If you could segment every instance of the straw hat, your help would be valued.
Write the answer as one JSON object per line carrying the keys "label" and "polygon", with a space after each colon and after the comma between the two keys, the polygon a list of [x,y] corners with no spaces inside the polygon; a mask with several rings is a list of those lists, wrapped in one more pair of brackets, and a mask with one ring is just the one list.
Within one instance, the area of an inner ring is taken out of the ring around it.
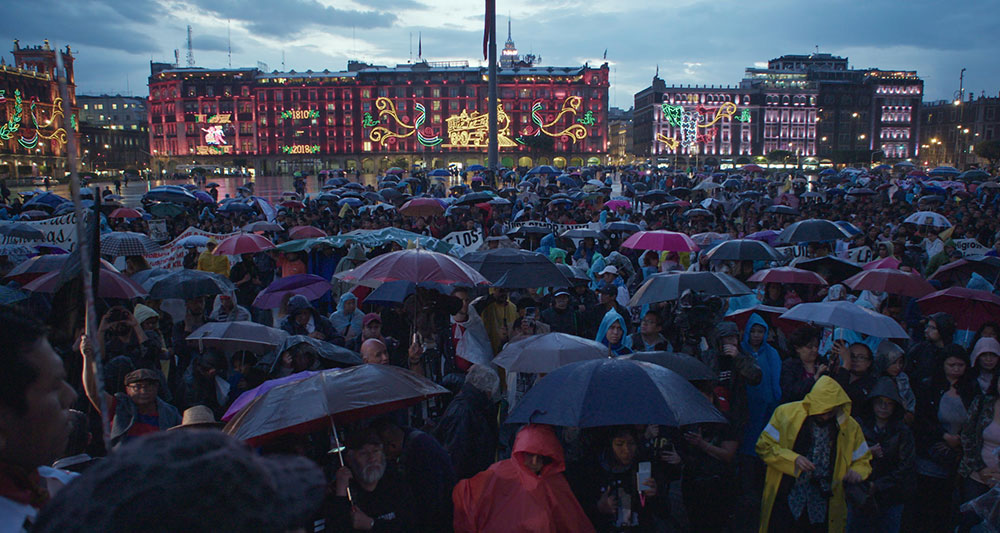
{"label": "straw hat", "polygon": [[170,428],[170,430],[188,428],[202,429],[217,428],[221,428],[225,424],[217,421],[211,409],[203,405],[197,405],[187,409],[183,412],[181,424]]}

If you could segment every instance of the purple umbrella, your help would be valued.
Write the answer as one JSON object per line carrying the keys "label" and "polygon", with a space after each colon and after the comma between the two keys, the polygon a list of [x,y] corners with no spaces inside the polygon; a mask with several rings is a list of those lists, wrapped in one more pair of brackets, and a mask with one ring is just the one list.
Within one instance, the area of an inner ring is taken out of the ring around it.
{"label": "purple umbrella", "polygon": [[200,201],[206,203],[213,204],[217,202],[213,199],[211,195],[204,191],[193,191],[194,196]]}
{"label": "purple umbrella", "polygon": [[772,246],[773,246],[777,243],[780,232],[772,230],[764,230],[745,236],[746,239],[756,240],[765,242]]}
{"label": "purple umbrella", "polygon": [[275,280],[264,290],[260,292],[253,303],[253,307],[261,309],[274,309],[279,307],[286,295],[303,295],[310,301],[318,299],[331,289],[331,285],[329,281],[319,276],[310,274],[299,274]]}
{"label": "purple umbrella", "polygon": [[318,373],[317,371],[304,371],[279,378],[265,381],[260,385],[241,394],[226,411],[221,420],[227,421],[237,414],[241,410],[247,406],[254,400],[275,387],[304,379]]}

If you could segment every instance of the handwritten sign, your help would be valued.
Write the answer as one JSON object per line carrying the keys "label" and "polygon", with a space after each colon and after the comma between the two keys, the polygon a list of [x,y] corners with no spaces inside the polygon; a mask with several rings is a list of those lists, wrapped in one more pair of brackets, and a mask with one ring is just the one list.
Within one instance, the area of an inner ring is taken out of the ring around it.
{"label": "handwritten sign", "polygon": [[10,236],[2,236],[1,244],[22,244],[30,246],[40,244],[54,245],[69,251],[73,251],[77,243],[76,224],[76,213],[71,213],[66,215],[35,221],[20,221],[40,231],[44,234],[44,239],[23,239]]}
{"label": "handwritten sign", "polygon": [[981,244],[975,239],[968,238],[966,239],[952,239],[955,241],[957,249],[962,252],[964,257],[977,257],[984,256],[991,249]]}
{"label": "handwritten sign", "polygon": [[481,229],[474,229],[472,230],[460,231],[452,232],[445,236],[442,240],[451,244],[462,247],[464,253],[473,252],[478,250],[484,242],[483,234]]}

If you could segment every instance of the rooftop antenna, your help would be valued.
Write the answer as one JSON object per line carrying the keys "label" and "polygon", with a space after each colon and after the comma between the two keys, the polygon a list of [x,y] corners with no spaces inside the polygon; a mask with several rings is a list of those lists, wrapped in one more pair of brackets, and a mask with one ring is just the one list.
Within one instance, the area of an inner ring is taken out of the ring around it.
{"label": "rooftop antenna", "polygon": [[174,55],[175,59],[174,64],[174,68],[179,67],[179,51],[178,49],[174,49]]}
{"label": "rooftop antenna", "polygon": [[413,63],[413,59],[412,38],[412,32],[410,32],[409,37],[409,63]]}
{"label": "rooftop antenna", "polygon": [[187,40],[186,44],[187,48],[187,55],[186,57],[187,67],[195,67],[195,62],[193,54],[192,35],[192,29],[191,25],[187,25]]}
{"label": "rooftop antenna", "polygon": [[128,95],[128,96],[132,96],[131,90],[130,89],[130,85],[128,73],[126,73],[126,91]]}
{"label": "rooftop antenna", "polygon": [[418,32],[418,61],[422,61],[422,32]]}
{"label": "rooftop antenna", "polygon": [[231,21],[227,19],[227,44],[228,60],[228,64],[229,68],[232,68],[231,55]]}
{"label": "rooftop antenna", "polygon": [[285,66],[285,52],[286,51],[282,50],[282,71],[285,71],[286,67]]}

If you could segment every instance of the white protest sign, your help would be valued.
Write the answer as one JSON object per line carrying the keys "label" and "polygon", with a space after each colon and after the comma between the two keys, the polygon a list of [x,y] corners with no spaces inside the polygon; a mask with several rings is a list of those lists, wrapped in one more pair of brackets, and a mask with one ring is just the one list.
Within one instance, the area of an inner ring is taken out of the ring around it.
{"label": "white protest sign", "polygon": [[870,247],[866,246],[859,247],[848,249],[846,259],[857,264],[866,264],[872,260],[874,255]]}
{"label": "white protest sign", "polygon": [[182,246],[175,244],[182,239],[194,235],[205,236],[220,241],[225,238],[236,233],[226,234],[219,234],[207,232],[198,228],[189,227],[176,238],[163,246],[160,252],[144,255],[151,268],[160,268],[169,270],[183,267],[183,258],[186,253],[186,249]]}
{"label": "white protest sign", "polygon": [[477,251],[484,242],[483,234],[481,229],[475,229],[471,230],[452,232],[445,236],[442,240],[451,244],[462,247],[465,253]]}
{"label": "white protest sign", "polygon": [[779,252],[792,259],[796,259],[805,256],[806,247],[802,245],[793,245],[789,246],[775,247],[775,250]]}
{"label": "white protest sign", "polygon": [[149,235],[152,240],[161,243],[169,240],[169,235],[166,224],[166,220],[158,219],[152,219],[147,222],[149,230]]}
{"label": "white protest sign", "polygon": [[975,239],[967,238],[969,239],[953,239],[958,250],[962,253],[964,257],[977,257],[984,256],[991,249],[981,244]]}
{"label": "white protest sign", "polygon": [[19,221],[44,233],[44,239],[23,239],[10,236],[2,236],[1,244],[21,244],[28,245],[45,244],[57,246],[68,251],[73,251],[77,242],[76,225],[76,213],[71,213],[66,215],[35,221]]}

